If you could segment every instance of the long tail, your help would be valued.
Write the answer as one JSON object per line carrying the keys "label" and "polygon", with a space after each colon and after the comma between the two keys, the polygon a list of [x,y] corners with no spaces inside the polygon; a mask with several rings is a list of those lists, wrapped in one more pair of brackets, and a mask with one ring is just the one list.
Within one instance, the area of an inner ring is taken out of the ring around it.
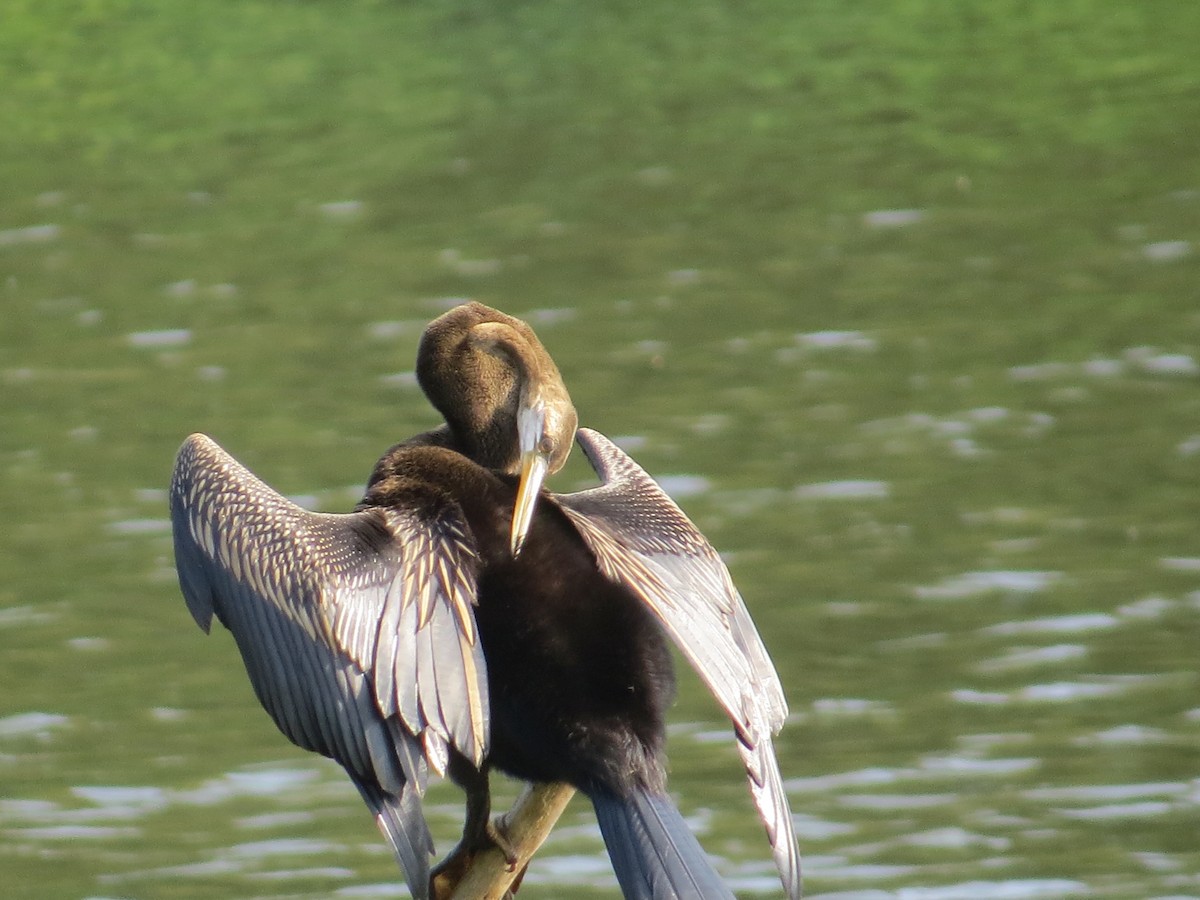
{"label": "long tail", "polygon": [[604,791],[593,791],[591,797],[616,875],[626,900],[735,900],[734,896],[721,880],[680,813],[666,796],[638,791],[624,798]]}

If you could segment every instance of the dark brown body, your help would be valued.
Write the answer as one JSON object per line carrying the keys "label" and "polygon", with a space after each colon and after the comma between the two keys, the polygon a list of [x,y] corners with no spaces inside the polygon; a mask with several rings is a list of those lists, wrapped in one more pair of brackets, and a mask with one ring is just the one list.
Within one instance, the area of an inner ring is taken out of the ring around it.
{"label": "dark brown body", "polygon": [[625,588],[602,576],[592,555],[571,524],[548,497],[539,503],[524,552],[514,559],[508,549],[508,530],[516,488],[514,477],[497,475],[450,449],[428,444],[445,442],[444,434],[434,438],[419,437],[394,448],[378,462],[361,507],[412,504],[418,495],[433,503],[452,501],[463,510],[478,546],[482,563],[476,619],[487,660],[491,715],[491,748],[488,763],[513,776],[530,781],[564,781],[591,795],[598,787],[621,796],[636,788],[663,791],[664,715],[675,693],[673,667],[665,636],[646,605]]}

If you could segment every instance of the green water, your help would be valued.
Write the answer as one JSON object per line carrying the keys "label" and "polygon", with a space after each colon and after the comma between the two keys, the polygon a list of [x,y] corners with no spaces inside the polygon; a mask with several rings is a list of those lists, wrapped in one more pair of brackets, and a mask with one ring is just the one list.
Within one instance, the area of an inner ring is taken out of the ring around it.
{"label": "green water", "polygon": [[[1015,897],[1200,897],[1200,61],[1200,8],[1191,2],[943,3],[540,3],[14,2],[0,13],[0,879],[6,895],[33,898],[402,897],[397,871],[351,787],[334,768],[287,745],[257,706],[227,634],[206,638],[192,625],[174,583],[164,495],[175,448],[189,431],[205,430],[277,488],[327,510],[347,509],[380,450],[436,421],[409,375],[420,327],[457,297],[471,296],[530,319],[559,364],[585,423],[630,443],[725,554],[781,671],[794,714],[778,745],[805,854],[807,893],[873,900]],[[731,743],[710,701],[688,680],[673,718],[672,788],[739,895],[779,892]],[[577,801],[533,865],[522,898],[616,894],[589,809]],[[440,847],[450,847],[461,812],[456,791],[442,787],[429,798]],[[577,460],[554,486],[568,490],[588,476]]]}

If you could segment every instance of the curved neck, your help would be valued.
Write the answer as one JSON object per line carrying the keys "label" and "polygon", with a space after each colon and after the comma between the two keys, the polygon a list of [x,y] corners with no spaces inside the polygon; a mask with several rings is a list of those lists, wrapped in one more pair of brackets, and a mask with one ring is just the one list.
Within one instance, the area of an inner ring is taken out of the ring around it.
{"label": "curved neck", "polygon": [[574,410],[558,369],[527,324],[479,304],[466,304],[435,320],[424,333],[418,355],[416,377],[429,399],[444,417],[454,443],[463,453],[481,466],[513,474],[519,471],[518,412],[536,402],[556,411],[555,420],[569,425],[566,441],[568,447],[574,431]]}

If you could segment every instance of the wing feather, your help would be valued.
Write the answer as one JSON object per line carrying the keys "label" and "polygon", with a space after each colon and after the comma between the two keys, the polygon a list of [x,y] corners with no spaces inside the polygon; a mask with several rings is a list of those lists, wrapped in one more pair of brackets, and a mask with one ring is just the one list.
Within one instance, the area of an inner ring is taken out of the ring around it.
{"label": "wing feather", "polygon": [[[301,509],[265,485],[208,438],[194,434],[181,448],[173,481],[172,502],[181,585],[194,618],[205,628],[214,614],[234,632],[264,704],[280,714],[285,733],[304,744],[337,745],[337,698],[318,674],[330,666],[323,657],[347,658],[370,677],[379,714],[399,714],[415,738],[427,727],[478,763],[487,749],[487,671],[473,620],[478,562],[462,512],[450,501],[383,510],[367,509],[347,515],[317,514]],[[304,715],[295,700],[307,691],[322,703],[323,715]],[[438,701],[443,689],[469,704],[466,717]]]}
{"label": "wing feather", "polygon": [[576,438],[603,483],[598,487],[577,493],[552,496],[591,549],[603,574],[629,588],[646,603],[733,721],[754,800],[764,823],[788,897],[800,896],[800,861],[791,817],[771,739],[783,723],[788,711],[779,678],[745,605],[719,555],[685,514],[632,459],[600,433],[581,427]]}
{"label": "wing feather", "polygon": [[[470,531],[457,505],[441,496],[386,510],[366,508],[347,515],[317,514],[298,507],[260,481],[209,438],[195,434],[185,441],[176,461],[171,490],[171,512],[180,585],[192,617],[207,632],[214,616],[233,633],[258,699],[285,735],[298,745],[336,759],[360,783],[374,783],[395,796],[423,791],[428,766],[444,773],[451,746],[479,764],[489,744],[486,668],[474,620],[478,563]],[[414,830],[411,847],[431,847],[423,817],[389,817],[391,828],[402,820]]]}
{"label": "wing feather", "polygon": [[771,738],[762,734],[754,745],[738,739],[738,749],[748,774],[752,797],[764,823],[775,861],[788,897],[797,899],[802,893],[801,863],[792,819]]}

